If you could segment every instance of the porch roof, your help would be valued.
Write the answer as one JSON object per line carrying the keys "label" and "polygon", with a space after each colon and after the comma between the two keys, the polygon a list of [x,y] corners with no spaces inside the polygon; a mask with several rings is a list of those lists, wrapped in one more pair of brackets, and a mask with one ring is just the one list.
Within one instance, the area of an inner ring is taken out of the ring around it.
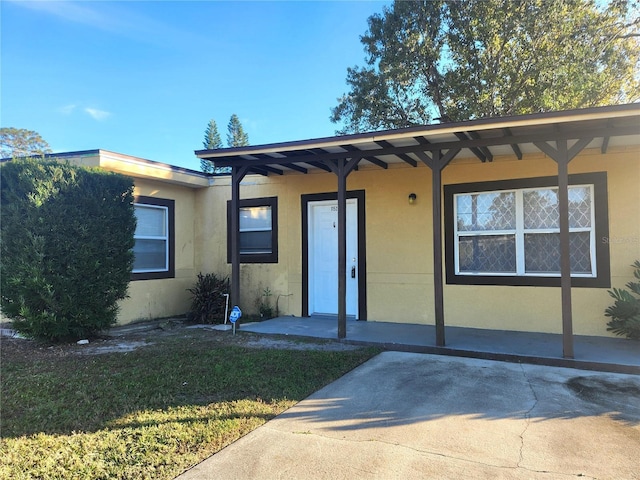
{"label": "porch roof", "polygon": [[496,155],[515,155],[520,160],[525,153],[539,152],[533,143],[560,140],[573,140],[586,137],[593,138],[585,148],[599,148],[604,154],[609,147],[615,147],[640,144],[640,103],[629,104],[556,112],[445,123],[366,133],[253,146],[195,151],[197,157],[214,161],[217,166],[248,166],[248,172],[265,175],[295,172],[304,173],[317,169],[331,171],[324,161],[348,158],[358,158],[378,167],[387,169],[389,165],[401,163],[417,166],[421,161],[416,152],[442,151],[454,148],[462,148],[458,157],[476,157],[483,162],[491,162]]}

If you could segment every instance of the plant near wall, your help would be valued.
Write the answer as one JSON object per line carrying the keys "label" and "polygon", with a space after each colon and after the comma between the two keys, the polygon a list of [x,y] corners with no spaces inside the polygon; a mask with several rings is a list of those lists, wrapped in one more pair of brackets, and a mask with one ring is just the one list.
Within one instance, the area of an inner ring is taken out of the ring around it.
{"label": "plant near wall", "polygon": [[256,307],[257,305],[259,315],[261,320],[265,320],[270,319],[274,317],[274,308],[271,303],[271,298],[273,295],[269,287],[263,289],[260,295],[256,300]]}
{"label": "plant near wall", "polygon": [[615,304],[605,309],[605,316],[613,318],[607,323],[608,327],[607,330],[611,331],[617,335],[625,335],[631,339],[640,340],[640,261],[636,260],[633,265],[630,266],[634,268],[634,276],[638,281],[632,281],[625,284],[629,291],[616,288],[614,288],[608,292],[615,300]]}
{"label": "plant near wall", "polygon": [[203,274],[199,272],[195,285],[191,288],[187,289],[192,295],[192,300],[191,309],[188,315],[189,321],[196,323],[212,324],[219,323],[224,323],[225,317],[225,309],[226,299],[225,294],[229,294],[229,277],[220,277],[213,273]]}
{"label": "plant near wall", "polygon": [[1,305],[3,314],[12,319],[15,329],[26,336],[53,341],[87,337],[115,324],[117,319],[118,301],[126,297],[133,263],[134,234],[136,225],[133,203],[133,180],[123,175],[61,163],[29,160],[14,160],[0,166],[1,187],[0,192],[0,273]]}

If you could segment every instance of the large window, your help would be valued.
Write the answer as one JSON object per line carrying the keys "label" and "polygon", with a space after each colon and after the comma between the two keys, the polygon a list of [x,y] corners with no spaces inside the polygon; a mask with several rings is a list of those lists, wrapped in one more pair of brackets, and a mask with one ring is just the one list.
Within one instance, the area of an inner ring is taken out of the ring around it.
{"label": "large window", "polygon": [[133,274],[131,279],[135,280],[165,278],[174,278],[174,201],[149,197],[136,197],[134,205],[137,222],[135,237]]}
{"label": "large window", "polygon": [[[560,282],[560,239],[558,197],[558,187],[553,185],[553,177],[505,182],[492,182],[477,184],[454,185],[445,187],[445,217],[447,221],[447,279],[449,283],[473,283],[528,285],[553,285]],[[603,229],[607,229],[606,196],[606,174],[572,175],[569,190],[570,262],[574,286],[609,286],[608,247],[601,240],[607,236]]]}
{"label": "large window", "polygon": [[[240,262],[245,263],[278,263],[277,218],[277,197],[240,200],[239,236],[240,250]],[[228,202],[227,240],[228,250],[228,262],[231,262],[231,202]]]}

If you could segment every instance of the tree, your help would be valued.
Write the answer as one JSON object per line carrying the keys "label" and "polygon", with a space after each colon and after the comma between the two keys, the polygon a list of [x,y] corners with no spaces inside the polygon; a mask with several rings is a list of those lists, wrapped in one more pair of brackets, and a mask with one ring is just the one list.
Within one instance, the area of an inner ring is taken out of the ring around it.
{"label": "tree", "polygon": [[[227,148],[237,147],[248,146],[249,142],[248,134],[244,132],[241,122],[236,114],[232,114],[227,126],[228,130],[227,137]],[[206,130],[203,144],[206,149],[217,149],[223,147],[217,127],[216,122],[212,119],[208,125]],[[207,173],[228,174],[232,171],[230,167],[217,167],[210,161],[201,159],[201,170]]]}
{"label": "tree", "polygon": [[367,66],[349,68],[346,80],[351,92],[338,99],[338,105],[332,109],[331,121],[344,125],[340,133],[397,128],[430,123],[434,119],[459,121],[477,118],[504,116],[632,102],[640,98],[640,78],[637,73],[640,66],[639,20],[637,2],[630,0],[611,0],[606,6],[596,0],[470,0],[462,1],[422,0],[409,2],[399,1],[368,18],[368,31],[360,38],[366,53]]}
{"label": "tree", "polygon": [[0,128],[0,158],[16,158],[37,155],[43,155],[51,152],[50,146],[37,132],[25,129],[19,129],[11,127]]}
{"label": "tree", "polygon": [[[220,135],[218,131],[216,122],[212,118],[209,122],[206,129],[203,144],[204,148],[209,149],[218,149],[223,147]],[[201,158],[200,162],[201,170],[206,173],[214,173],[215,168],[212,162]]]}
{"label": "tree", "polygon": [[248,134],[244,132],[243,128],[239,119],[236,114],[232,114],[229,121],[228,125],[227,142],[228,147],[240,147],[249,145],[249,141]]}

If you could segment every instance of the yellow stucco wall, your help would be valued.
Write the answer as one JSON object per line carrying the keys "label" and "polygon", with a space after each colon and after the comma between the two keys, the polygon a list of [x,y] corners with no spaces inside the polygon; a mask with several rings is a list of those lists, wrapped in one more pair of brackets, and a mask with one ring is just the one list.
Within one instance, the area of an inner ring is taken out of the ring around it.
{"label": "yellow stucco wall", "polygon": [[[241,191],[241,198],[278,197],[279,247],[279,262],[275,264],[241,264],[241,297],[240,306],[244,312],[253,313],[257,311],[256,303],[260,298],[264,289],[269,288],[273,295],[272,299],[274,307],[279,295],[278,307],[281,313],[299,312],[301,308],[301,270],[300,247],[301,243],[299,215],[292,204],[296,200],[288,191],[290,184],[289,179],[255,176],[248,176],[242,184]],[[210,188],[197,191],[196,204],[196,214],[200,221],[195,226],[196,251],[196,263],[200,265],[203,273],[212,273],[231,276],[231,265],[227,263],[227,202],[231,197],[230,179],[226,177],[217,177]]]}
{"label": "yellow stucco wall", "polygon": [[[510,287],[445,285],[445,312],[447,324],[485,328],[505,328],[513,330],[537,331],[561,333],[561,310],[560,289],[552,287]],[[632,269],[628,266],[640,257],[640,197],[638,187],[640,183],[640,153],[638,149],[618,149],[603,155],[597,150],[584,151],[569,164],[569,174],[607,171],[608,183],[609,236],[614,242],[610,242],[611,272],[611,282],[613,287],[621,287],[632,279]],[[498,159],[492,164],[471,163],[467,165],[459,163],[446,168],[443,180],[446,183],[458,183],[544,176],[557,174],[555,163],[544,155],[528,156],[524,161]],[[572,293],[572,304],[574,333],[586,335],[610,335],[606,330],[605,308],[613,302],[604,288],[573,288]]]}
{"label": "yellow stucco wall", "polygon": [[[367,166],[363,166],[348,177],[347,188],[351,190],[365,190],[367,269],[368,320],[432,324],[434,320],[431,208],[431,171],[424,166],[392,165],[386,170]],[[278,196],[279,232],[279,262],[275,264],[242,264],[241,269],[241,308],[253,312],[263,289],[267,287],[273,292],[273,302],[280,294],[279,313],[300,316],[302,309],[301,194],[336,192],[336,175],[322,172],[268,177],[248,176],[241,185],[241,199]],[[561,329],[560,288],[553,287],[473,286],[444,284],[445,321],[448,325],[560,333]],[[632,278],[630,264],[640,256],[640,150],[636,147],[612,149],[604,156],[597,150],[584,151],[570,163],[569,173],[578,173],[606,171],[608,176],[609,232],[612,286],[621,287]],[[226,261],[226,203],[230,198],[230,182],[228,178],[216,178],[212,187],[195,191],[195,263],[202,271],[230,274],[230,266]],[[557,175],[556,164],[541,153],[518,160],[513,156],[494,159],[493,163],[481,163],[476,159],[456,160],[443,171],[443,184],[450,184]],[[612,303],[606,289],[573,288],[574,333],[589,335],[607,335],[604,309]],[[412,191],[419,197],[414,205],[409,205],[407,198]]]}
{"label": "yellow stucco wall", "polygon": [[132,321],[167,317],[185,314],[189,309],[190,295],[187,291],[194,283],[199,270],[196,266],[195,261],[194,227],[195,223],[195,190],[185,188],[180,186],[140,179],[135,179],[135,185],[134,194],[166,199],[173,199],[175,203],[175,278],[166,279],[138,280],[130,282],[128,293],[129,297],[120,303],[119,323],[128,323]]}

